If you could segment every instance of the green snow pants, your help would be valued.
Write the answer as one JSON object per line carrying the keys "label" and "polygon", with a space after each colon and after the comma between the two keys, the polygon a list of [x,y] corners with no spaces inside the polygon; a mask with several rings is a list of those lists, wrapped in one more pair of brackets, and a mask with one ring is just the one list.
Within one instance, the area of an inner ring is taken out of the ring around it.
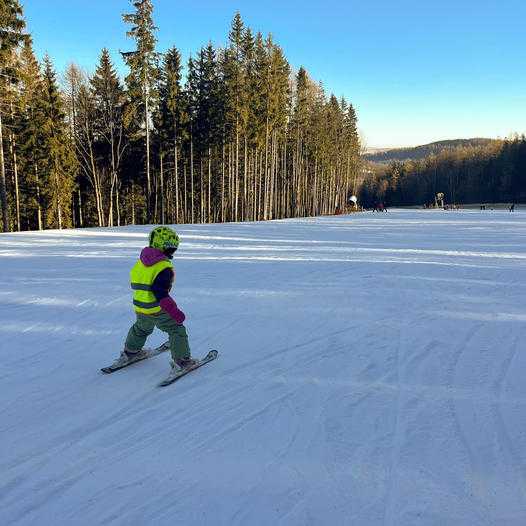
{"label": "green snow pants", "polygon": [[190,351],[186,329],[183,325],[179,325],[166,312],[160,312],[159,314],[151,315],[136,313],[137,318],[135,323],[129,330],[125,344],[126,349],[137,351],[142,349],[148,336],[152,333],[155,327],[168,334],[171,353],[174,360],[190,357]]}

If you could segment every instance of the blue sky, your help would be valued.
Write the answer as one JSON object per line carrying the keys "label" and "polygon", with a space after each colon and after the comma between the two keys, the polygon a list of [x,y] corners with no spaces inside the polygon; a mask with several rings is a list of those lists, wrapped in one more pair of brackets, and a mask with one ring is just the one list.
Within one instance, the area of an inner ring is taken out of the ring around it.
{"label": "blue sky", "polygon": [[[271,32],[282,47],[294,69],[303,65],[314,79],[323,81],[326,89],[351,101],[357,109],[360,130],[368,147],[380,147],[415,145],[443,139],[475,137],[504,137],[514,132],[526,133],[526,2],[522,0],[442,0],[438,1],[392,0],[346,1],[280,0],[154,0],[159,51],[163,51],[175,44],[186,58],[210,40],[216,45],[224,45],[232,17],[238,9],[246,23],[256,31]],[[132,49],[133,43],[125,37],[126,28],[121,19],[121,14],[130,10],[130,0],[22,0],[26,18],[39,57],[48,52],[60,72],[72,61],[93,72],[101,47],[108,47],[120,70],[124,72],[118,51]]]}

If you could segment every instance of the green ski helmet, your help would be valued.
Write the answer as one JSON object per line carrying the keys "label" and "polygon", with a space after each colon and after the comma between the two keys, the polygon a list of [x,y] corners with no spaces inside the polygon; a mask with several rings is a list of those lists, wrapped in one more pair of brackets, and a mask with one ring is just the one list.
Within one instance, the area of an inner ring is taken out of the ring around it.
{"label": "green ski helmet", "polygon": [[172,229],[168,227],[164,226],[159,226],[152,230],[149,236],[149,246],[163,251],[170,250],[176,250],[179,245],[179,238],[176,232]]}

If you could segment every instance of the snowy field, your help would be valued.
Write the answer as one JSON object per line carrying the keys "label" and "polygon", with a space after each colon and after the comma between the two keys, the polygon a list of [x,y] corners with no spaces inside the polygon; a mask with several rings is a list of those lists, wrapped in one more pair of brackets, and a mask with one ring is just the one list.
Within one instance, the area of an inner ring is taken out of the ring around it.
{"label": "snowy field", "polygon": [[[164,389],[155,386],[170,369],[166,354],[107,376],[98,371],[118,354],[132,318],[128,271],[146,240],[147,227],[0,234],[0,446],[0,525],[7,525],[387,525],[526,525],[526,213],[491,212],[393,211],[386,213],[242,224],[179,226],[182,244],[175,258],[177,276],[175,298],[186,313],[192,351],[198,356],[215,347],[221,352],[218,360]],[[150,343],[164,341],[158,332]]]}

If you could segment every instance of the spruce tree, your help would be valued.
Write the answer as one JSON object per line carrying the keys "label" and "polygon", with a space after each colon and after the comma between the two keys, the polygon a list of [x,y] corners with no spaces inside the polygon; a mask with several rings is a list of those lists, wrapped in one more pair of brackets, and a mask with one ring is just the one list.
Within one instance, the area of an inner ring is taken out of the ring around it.
{"label": "spruce tree", "polygon": [[199,144],[200,166],[202,166],[202,160],[206,159],[207,169],[207,184],[204,183],[204,176],[201,170],[201,221],[211,221],[212,213],[211,209],[212,199],[216,197],[212,193],[212,153],[219,141],[219,137],[222,130],[221,119],[223,113],[220,109],[222,105],[219,72],[216,51],[210,42],[206,47],[201,49],[197,62],[197,87],[195,133]]}
{"label": "spruce tree", "polygon": [[239,205],[239,194],[240,136],[242,132],[242,124],[246,119],[244,109],[244,96],[243,51],[245,28],[244,23],[239,12],[237,12],[234,17],[229,35],[229,47],[226,53],[227,60],[225,63],[225,79],[228,93],[229,109],[229,117],[233,131],[235,148],[235,169],[233,195],[233,201],[232,205],[233,209],[234,220],[238,221]]}
{"label": "spruce tree", "polygon": [[122,15],[124,22],[132,25],[131,29],[127,32],[127,36],[134,39],[136,43],[136,50],[122,53],[124,59],[130,70],[126,78],[126,83],[128,90],[128,96],[130,100],[129,112],[127,117],[130,128],[142,141],[142,134],[144,129],[145,160],[147,217],[151,219],[151,190],[150,137],[151,119],[152,113],[155,109],[157,95],[156,88],[159,73],[158,54],[155,49],[156,45],[155,33],[157,29],[153,21],[153,7],[152,0],[131,0],[135,9],[134,13]]}
{"label": "spruce tree", "polygon": [[23,190],[23,207],[25,211],[25,222],[28,229],[43,229],[42,208],[42,167],[45,156],[43,137],[44,116],[42,102],[42,95],[43,87],[40,66],[33,52],[31,40],[27,38],[20,56],[20,87],[19,110],[21,114],[17,131],[21,163],[21,179]]}
{"label": "spruce tree", "polygon": [[360,165],[360,141],[357,126],[357,117],[356,112],[352,104],[349,104],[347,111],[345,115],[345,120],[344,124],[345,128],[345,138],[347,154],[347,167],[349,180],[352,177],[352,194],[355,195],[357,191],[357,181]]}
{"label": "spruce tree", "polygon": [[0,99],[4,104],[0,104],[0,203],[2,210],[2,224],[4,232],[9,231],[9,218],[7,192],[5,172],[4,143],[4,138],[2,116],[11,111],[10,107],[5,106],[6,95],[16,81],[17,74],[16,69],[15,51],[23,40],[27,38],[23,31],[25,27],[22,8],[18,0],[2,0],[0,3]]}
{"label": "spruce tree", "polygon": [[42,139],[45,156],[43,162],[43,176],[45,184],[46,212],[46,224],[60,229],[71,225],[71,198],[73,187],[73,178],[76,167],[76,162],[70,138],[68,134],[63,105],[54,70],[50,59],[46,56],[44,60],[43,89],[41,95],[41,100],[43,115]]}
{"label": "spruce tree", "polygon": [[197,64],[191,55],[188,60],[187,73],[187,78],[185,88],[185,103],[187,116],[189,160],[190,182],[190,213],[191,223],[194,223],[196,218],[195,209],[195,180],[194,173],[195,169],[194,154],[194,150],[198,104],[198,100],[199,78]]}
{"label": "spruce tree", "polygon": [[[167,51],[164,57],[160,74],[159,93],[159,106],[155,121],[159,144],[160,155],[163,163],[166,155],[172,158],[173,170],[168,194],[175,203],[175,212],[172,221],[177,222],[180,214],[179,165],[179,153],[181,128],[183,124],[184,106],[183,95],[181,89],[181,57],[179,51],[174,47]],[[163,192],[161,199],[161,214],[163,220],[165,215],[165,205],[166,197]],[[168,210],[171,207],[168,202]]]}

